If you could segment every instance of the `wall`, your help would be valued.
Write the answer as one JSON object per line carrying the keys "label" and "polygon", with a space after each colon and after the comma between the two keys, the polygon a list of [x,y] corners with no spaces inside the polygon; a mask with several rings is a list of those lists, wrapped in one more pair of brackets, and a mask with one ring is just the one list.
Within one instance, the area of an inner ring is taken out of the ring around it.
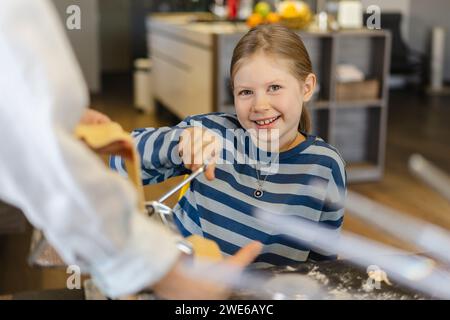
{"label": "wall", "polygon": [[102,68],[102,72],[109,73],[118,73],[130,71],[131,66],[131,35],[130,12],[130,0],[99,0],[100,18],[100,29],[102,53],[101,52]]}
{"label": "wall", "polygon": [[71,43],[82,69],[86,81],[91,92],[97,92],[101,89],[100,70],[101,69],[100,56],[99,30],[98,25],[99,21],[98,12],[98,5],[97,0],[52,0],[56,7],[65,26],[68,15],[66,12],[67,7],[71,5],[78,5],[81,10],[81,30],[66,30]]}
{"label": "wall", "polygon": [[434,26],[440,26],[447,29],[446,39],[444,75],[444,79],[450,82],[450,21],[449,17],[450,9],[450,1],[446,0],[430,0],[426,1],[420,0],[411,0],[410,39],[410,43],[412,47],[423,52],[429,52],[430,45],[431,31]]}

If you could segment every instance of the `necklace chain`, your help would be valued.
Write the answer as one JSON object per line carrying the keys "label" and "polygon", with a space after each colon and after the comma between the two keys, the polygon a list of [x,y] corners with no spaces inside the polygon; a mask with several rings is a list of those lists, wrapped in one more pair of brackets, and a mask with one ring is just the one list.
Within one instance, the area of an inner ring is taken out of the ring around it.
{"label": "necklace chain", "polygon": [[[254,191],[254,196],[257,198],[259,198],[263,196],[263,191],[262,187],[266,180],[269,175],[270,174],[265,175],[264,179],[265,180],[261,181],[259,170],[260,171],[260,169],[258,169],[257,165],[255,165],[255,172],[256,170],[258,188]],[[293,140],[290,145],[297,139],[298,135],[298,132],[297,134]],[[280,154],[279,151],[275,160],[279,157]],[[274,162],[272,161],[269,162],[269,167]],[[257,157],[255,160],[257,161]]]}
{"label": "necklace chain", "polygon": [[[262,169],[258,169],[255,165],[256,168],[257,182],[258,185],[260,190],[262,189],[262,185],[264,184],[267,179],[267,178],[269,175],[270,174],[266,174],[263,181],[261,181],[261,177],[259,173],[261,170]],[[272,160],[270,163],[271,166],[272,162]]]}
{"label": "necklace chain", "polygon": [[[255,169],[257,177],[257,182],[258,186],[257,188],[254,192],[254,196],[257,198],[261,198],[262,197],[264,193],[263,188],[262,188],[269,175],[270,174],[266,174],[262,182],[261,179],[260,173],[261,169],[260,168],[259,170],[257,165],[255,165]],[[279,156],[279,152],[274,160],[269,162],[269,167]]]}

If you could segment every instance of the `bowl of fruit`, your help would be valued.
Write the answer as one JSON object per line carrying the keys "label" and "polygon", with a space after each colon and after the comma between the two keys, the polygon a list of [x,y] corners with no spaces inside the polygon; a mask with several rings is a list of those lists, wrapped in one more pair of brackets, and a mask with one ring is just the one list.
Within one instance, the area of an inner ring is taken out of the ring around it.
{"label": "bowl of fruit", "polygon": [[291,29],[306,29],[310,25],[313,20],[313,14],[309,6],[303,1],[281,1],[278,6],[277,11],[280,17],[280,23]]}
{"label": "bowl of fruit", "polygon": [[263,1],[259,1],[255,6],[252,14],[248,18],[246,22],[250,28],[256,27],[257,25],[264,24],[279,23],[281,19],[279,14],[273,10],[271,5],[267,2]]}

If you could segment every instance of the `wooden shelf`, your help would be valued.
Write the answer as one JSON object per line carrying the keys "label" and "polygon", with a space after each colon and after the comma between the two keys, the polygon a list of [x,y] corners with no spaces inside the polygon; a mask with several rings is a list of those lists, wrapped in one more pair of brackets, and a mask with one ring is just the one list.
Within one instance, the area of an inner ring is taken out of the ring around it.
{"label": "wooden shelf", "polygon": [[340,30],[332,33],[337,37],[385,37],[386,35],[386,31],[384,30],[371,30],[364,28],[363,29],[347,30]]}
{"label": "wooden shelf", "polygon": [[331,38],[333,35],[334,34],[329,32],[315,31],[298,31],[300,32],[296,32],[303,38],[301,39],[310,38]]}
{"label": "wooden shelf", "polygon": [[377,107],[381,107],[385,104],[383,104],[383,100],[379,99],[374,99],[372,100],[363,100],[343,101],[337,101],[335,104],[336,108],[366,108]]}

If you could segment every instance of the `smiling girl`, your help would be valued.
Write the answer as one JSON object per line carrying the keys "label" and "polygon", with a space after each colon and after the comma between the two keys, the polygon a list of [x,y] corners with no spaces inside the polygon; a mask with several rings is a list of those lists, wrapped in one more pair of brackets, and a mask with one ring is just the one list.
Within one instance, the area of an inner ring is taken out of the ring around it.
{"label": "smiling girl", "polygon": [[[311,99],[316,85],[316,80],[308,53],[298,35],[279,25],[261,25],[249,31],[239,42],[234,50],[230,71],[236,110],[236,114],[215,113],[189,117],[174,127],[136,129],[133,134],[141,157],[143,180],[145,184],[160,182],[174,176],[185,174],[197,168],[207,160],[210,164],[205,175],[191,182],[190,187],[174,209],[179,227],[183,235],[198,234],[216,241],[225,255],[230,255],[253,240],[260,241],[264,246],[262,253],[254,263],[260,266],[285,265],[294,265],[307,260],[330,259],[336,257],[330,253],[316,252],[277,233],[275,227],[268,227],[253,216],[254,209],[263,209],[277,214],[290,215],[324,224],[339,230],[343,220],[346,177],[343,160],[337,151],[319,138],[310,134],[310,119],[304,104]],[[112,167],[125,174],[121,157],[115,157],[110,160]],[[237,134],[229,136],[229,131],[249,133],[250,139],[243,139]],[[264,151],[269,154],[270,161],[263,161],[261,155]],[[238,147],[243,140],[243,147]]]}

